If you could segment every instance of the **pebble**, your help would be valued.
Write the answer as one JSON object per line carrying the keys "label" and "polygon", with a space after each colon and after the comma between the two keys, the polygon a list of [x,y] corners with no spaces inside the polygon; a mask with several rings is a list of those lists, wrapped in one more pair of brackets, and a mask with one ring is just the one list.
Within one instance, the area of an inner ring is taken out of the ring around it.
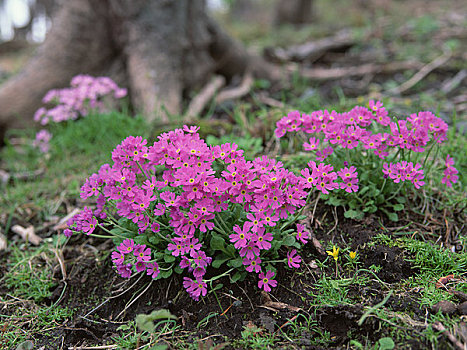
{"label": "pebble", "polygon": [[443,300],[432,306],[432,308],[431,308],[433,313],[436,313],[440,311],[444,314],[446,314],[451,315],[455,313],[457,309],[456,305],[452,302],[444,300]]}
{"label": "pebble", "polygon": [[467,315],[467,301],[465,302],[464,302],[458,305],[458,311],[460,315]]}

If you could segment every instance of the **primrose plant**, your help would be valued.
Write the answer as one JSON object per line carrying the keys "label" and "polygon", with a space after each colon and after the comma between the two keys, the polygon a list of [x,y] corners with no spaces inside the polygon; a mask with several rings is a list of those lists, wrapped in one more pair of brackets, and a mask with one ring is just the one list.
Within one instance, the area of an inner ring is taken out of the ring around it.
{"label": "primrose plant", "polygon": [[[427,111],[414,114],[405,119],[398,118],[391,119],[380,101],[369,101],[369,108],[357,106],[347,112],[341,113],[325,110],[315,111],[309,114],[293,111],[277,122],[276,136],[280,138],[291,132],[298,132],[303,138],[307,134],[314,134],[310,138],[306,137],[303,143],[304,150],[310,151],[313,159],[308,164],[309,168],[301,171],[318,189],[343,189],[330,194],[322,190],[329,205],[347,205],[349,209],[345,213],[345,217],[362,218],[365,212],[374,212],[379,209],[387,213],[390,219],[397,221],[398,217],[395,212],[403,209],[408,189],[403,185],[409,183],[409,188],[418,189],[425,185],[425,177],[431,170],[439,152],[439,146],[447,140],[448,125],[440,118]],[[442,183],[449,187],[458,180],[458,172],[451,157],[447,155],[444,164],[445,168]],[[320,168],[315,162],[325,160],[331,164]],[[344,181],[340,185],[335,183],[336,176]],[[333,172],[333,166],[342,167],[339,171]],[[434,158],[428,157],[436,149]]]}
{"label": "primrose plant", "polygon": [[[302,225],[296,225],[296,229],[290,227],[297,218],[305,204],[311,185],[307,178],[298,176],[284,168],[282,162],[263,156],[251,161],[246,161],[241,150],[234,144],[227,143],[210,147],[198,134],[198,127],[186,127],[162,134],[153,145],[148,145],[147,140],[131,136],[125,139],[112,153],[113,165],[104,164],[97,173],[90,176],[81,189],[81,199],[96,197],[96,210],[86,209],[68,221],[69,228],[64,231],[65,236],[70,236],[75,232],[114,238],[116,249],[111,256],[117,272],[123,277],[130,277],[135,273],[143,271],[154,278],[167,278],[174,272],[185,274],[183,285],[188,293],[196,300],[207,293],[208,285],[212,288],[213,282],[223,276],[230,276],[231,282],[246,278],[247,273],[257,274],[259,288],[268,291],[277,285],[275,263],[284,262],[290,268],[299,268],[301,259],[296,250],[308,241],[309,234]],[[208,267],[214,272],[209,279],[205,278]],[[96,234],[96,228],[108,234]],[[323,172],[327,169],[319,165]]]}
{"label": "primrose plant", "polygon": [[[127,95],[127,90],[119,87],[110,77],[94,77],[87,75],[78,75],[72,78],[69,88],[59,89],[54,89],[47,92],[42,101],[44,104],[54,104],[55,106],[49,109],[42,107],[35,112],[34,120],[44,126],[52,122],[59,123],[87,116],[92,111],[104,112],[110,99],[121,99]],[[52,136],[47,130],[43,129],[36,134],[36,139],[33,144],[40,149],[44,153],[48,151],[48,143]]]}

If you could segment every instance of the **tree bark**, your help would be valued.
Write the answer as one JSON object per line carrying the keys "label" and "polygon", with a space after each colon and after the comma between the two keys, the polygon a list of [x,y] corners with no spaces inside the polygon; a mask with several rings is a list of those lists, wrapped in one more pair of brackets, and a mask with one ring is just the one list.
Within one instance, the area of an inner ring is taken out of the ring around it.
{"label": "tree bark", "polygon": [[300,25],[312,22],[313,16],[313,4],[314,0],[278,0],[276,6],[275,21],[274,21],[276,25],[290,24],[295,25]]}
{"label": "tree bark", "polygon": [[279,79],[280,75],[277,69],[257,56],[250,55],[245,48],[225,33],[206,13],[204,0],[74,0],[64,2],[64,6],[58,11],[53,21],[53,27],[34,58],[29,62],[21,73],[0,87],[0,132],[8,127],[19,127],[31,125],[33,113],[40,107],[42,98],[49,89],[67,87],[72,77],[78,74],[108,75],[121,85],[128,86],[132,104],[136,110],[142,112],[150,120],[158,119],[167,120],[171,115],[182,113],[182,99],[186,92],[207,82],[214,72],[229,78],[235,75],[242,75],[249,69],[254,75],[262,78]]}

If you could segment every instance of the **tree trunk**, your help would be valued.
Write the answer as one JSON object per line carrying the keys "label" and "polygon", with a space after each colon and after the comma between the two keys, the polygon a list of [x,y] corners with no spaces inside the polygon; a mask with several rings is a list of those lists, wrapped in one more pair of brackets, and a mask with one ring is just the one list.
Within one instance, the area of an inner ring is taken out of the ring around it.
{"label": "tree trunk", "polygon": [[281,0],[278,0],[276,5],[275,22],[276,25],[290,24],[295,25],[299,25],[306,24],[312,22],[313,16],[313,4],[314,0],[289,0],[285,1]]}
{"label": "tree trunk", "polygon": [[131,101],[135,109],[143,113],[150,120],[158,119],[167,120],[170,115],[182,112],[182,98],[185,92],[208,81],[212,73],[224,74],[228,79],[237,74],[243,74],[249,68],[257,77],[279,79],[279,73],[275,67],[248,53],[242,46],[227,35],[207,15],[203,0],[75,0],[64,2],[64,6],[58,11],[53,21],[53,26],[42,46],[20,74],[6,82],[0,89],[0,131],[10,127],[24,127],[32,124],[32,115],[40,107],[42,98],[49,89],[67,87],[72,77],[78,74],[107,75],[113,78],[116,82],[129,88]]}

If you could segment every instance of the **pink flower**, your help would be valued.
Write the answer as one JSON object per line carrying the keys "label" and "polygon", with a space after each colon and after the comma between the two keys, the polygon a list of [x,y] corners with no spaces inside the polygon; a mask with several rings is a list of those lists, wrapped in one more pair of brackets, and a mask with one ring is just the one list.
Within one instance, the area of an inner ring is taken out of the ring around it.
{"label": "pink flower", "polygon": [[357,185],[359,181],[357,178],[352,178],[345,181],[346,182],[339,184],[341,185],[341,189],[343,189],[347,192],[349,193],[353,192],[357,192],[359,188],[359,186]]}
{"label": "pink flower", "polygon": [[257,273],[261,272],[261,268],[260,263],[261,265],[261,260],[258,256],[257,258],[251,259],[245,258],[243,261],[243,265],[245,265],[248,272],[253,272],[253,270]]}
{"label": "pink flower", "polygon": [[459,177],[455,174],[458,174],[458,170],[452,166],[449,167],[444,170],[444,177],[443,177],[441,182],[445,184],[446,184],[447,187],[452,187],[452,183],[456,183],[457,182]]}
{"label": "pink flower", "polygon": [[273,240],[273,236],[271,233],[267,232],[268,233],[257,232],[256,234],[252,234],[252,239],[258,247],[258,248],[263,250],[267,250],[271,248],[271,243],[269,243]]}
{"label": "pink flower", "polygon": [[146,266],[147,268],[146,273],[154,279],[160,274],[159,265],[155,262],[151,262],[153,263],[147,263]]}
{"label": "pink flower", "polygon": [[125,256],[126,255],[118,251],[114,251],[111,256],[112,260],[116,265],[120,265],[124,263]]}
{"label": "pink flower", "polygon": [[293,249],[293,250],[287,253],[287,258],[288,266],[291,268],[299,268],[300,266],[301,258],[297,253],[296,249]]}
{"label": "pink flower", "polygon": [[124,278],[130,278],[132,273],[131,266],[132,268],[132,264],[131,263],[127,263],[129,264],[116,265],[117,269],[117,272]]}
{"label": "pink flower", "polygon": [[445,166],[448,168],[453,166],[454,164],[454,159],[449,155],[446,156]]}
{"label": "pink flower", "polygon": [[309,241],[307,241],[310,237],[309,232],[305,231],[305,226],[301,224],[297,224],[297,232],[296,239],[302,243],[305,244]]}
{"label": "pink flower", "polygon": [[309,151],[316,150],[319,145],[320,142],[319,139],[312,137],[310,137],[308,142],[303,143],[303,146],[304,150]]}
{"label": "pink flower", "polygon": [[126,239],[119,245],[118,249],[121,253],[126,254],[131,253],[134,249],[134,245],[135,247],[134,241],[131,239]]}
{"label": "pink flower", "polygon": [[134,250],[133,253],[135,257],[136,257],[138,261],[145,262],[149,261],[151,258],[151,250],[150,248],[146,248],[146,245],[137,245]]}
{"label": "pink flower", "polygon": [[249,227],[247,227],[246,223],[244,223],[243,228],[243,230],[237,225],[234,226],[233,229],[236,233],[230,235],[229,238],[230,238],[230,242],[234,243],[234,247],[237,249],[241,248],[246,247],[251,237],[251,235],[249,232]]}
{"label": "pink flower", "polygon": [[271,292],[271,287],[276,287],[277,285],[277,281],[271,278],[273,278],[275,274],[275,273],[269,270],[264,274],[265,273],[260,273],[259,276],[258,288],[262,288],[263,289],[267,292]]}
{"label": "pink flower", "polygon": [[200,296],[205,296],[207,293],[207,284],[205,283],[201,280],[193,280],[187,277],[184,277],[184,280],[183,285],[189,294],[194,300],[198,301]]}

